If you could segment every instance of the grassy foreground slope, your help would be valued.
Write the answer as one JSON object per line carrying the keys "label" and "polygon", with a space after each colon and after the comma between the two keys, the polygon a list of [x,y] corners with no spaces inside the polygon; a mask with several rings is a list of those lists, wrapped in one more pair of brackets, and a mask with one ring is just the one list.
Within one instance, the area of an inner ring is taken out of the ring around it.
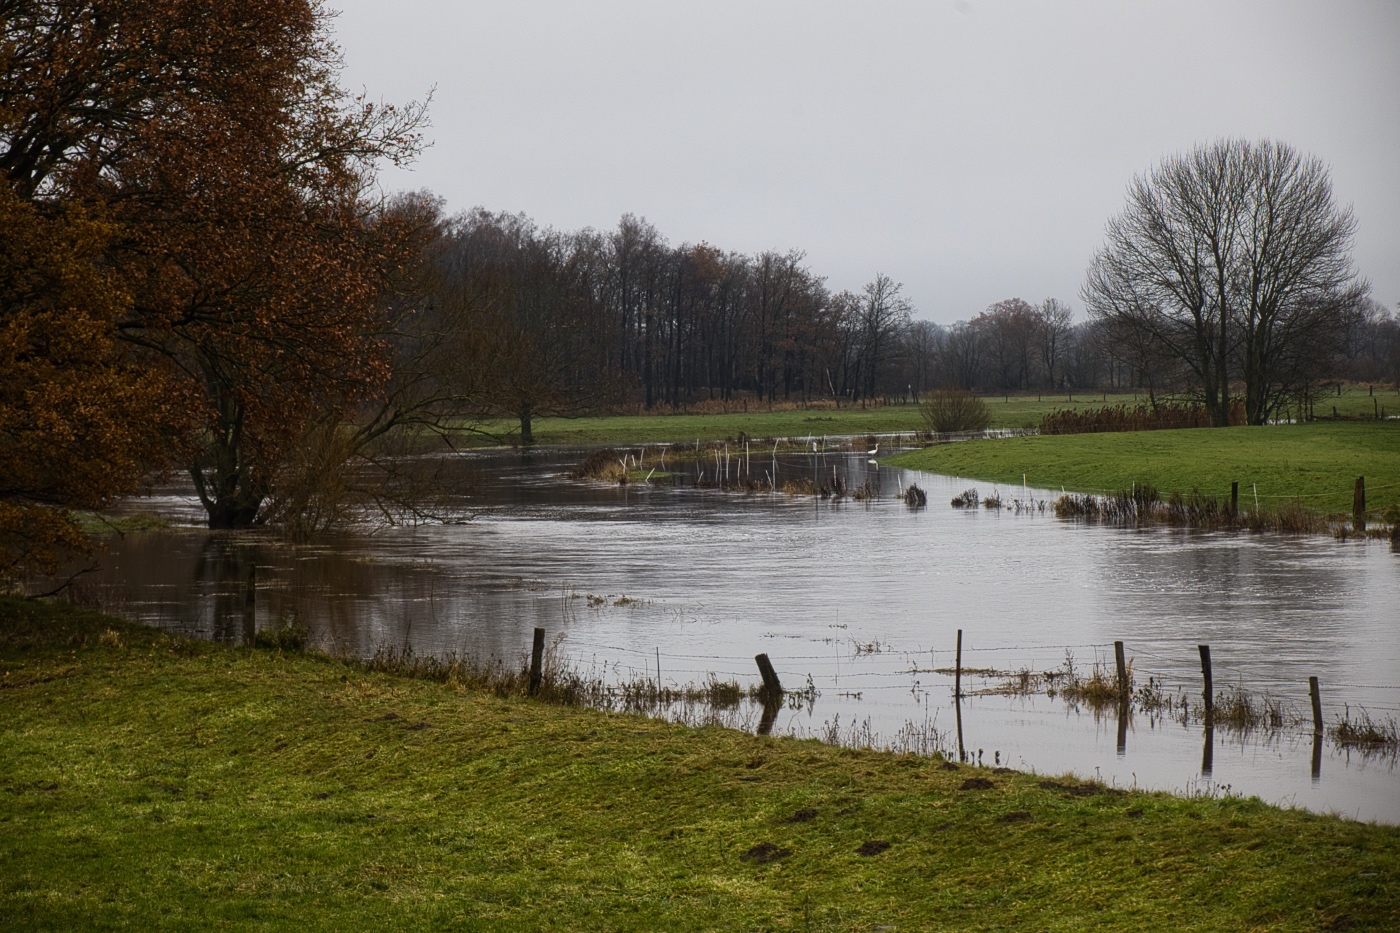
{"label": "grassy foreground slope", "polygon": [[156,929],[765,930],[1393,930],[1400,921],[1400,830],[1279,809],[1241,799],[1178,799],[897,756],[559,707],[356,670],[327,659],[194,643],[67,608],[0,600],[0,928],[11,930]]}
{"label": "grassy foreground slope", "polygon": [[1318,512],[1350,513],[1356,477],[1366,478],[1368,509],[1383,510],[1400,502],[1400,421],[1369,421],[1121,433],[1016,437],[944,445],[901,454],[889,461],[898,466],[1016,486],[1024,481],[1035,487],[1107,494],[1140,483],[1152,484],[1164,495],[1198,489],[1206,495],[1228,499],[1231,481],[1239,481],[1242,507],[1251,505],[1256,488],[1262,506],[1296,499]]}

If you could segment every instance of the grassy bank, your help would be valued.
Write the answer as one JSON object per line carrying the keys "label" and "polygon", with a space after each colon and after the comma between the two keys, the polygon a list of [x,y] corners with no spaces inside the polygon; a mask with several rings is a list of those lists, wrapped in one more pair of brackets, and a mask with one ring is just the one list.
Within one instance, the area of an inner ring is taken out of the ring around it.
{"label": "grassy bank", "polygon": [[1379,512],[1400,505],[1400,422],[1319,422],[1295,425],[1008,438],[939,446],[900,455],[890,462],[900,466],[1019,487],[1024,479],[1030,486],[1102,494],[1145,483],[1156,487],[1163,495],[1197,489],[1208,495],[1228,499],[1232,480],[1240,483],[1241,507],[1251,508],[1256,487],[1261,505],[1277,505],[1294,500],[1320,512],[1350,514],[1355,478],[1366,476],[1368,509]]}
{"label": "grassy bank", "polygon": [[958,929],[1382,930],[1400,923],[1400,830],[1287,811],[1240,799],[1183,799],[905,757],[559,707],[359,670],[322,658],[229,648],[181,640],[66,608],[0,601],[0,927],[7,929],[636,929]]}

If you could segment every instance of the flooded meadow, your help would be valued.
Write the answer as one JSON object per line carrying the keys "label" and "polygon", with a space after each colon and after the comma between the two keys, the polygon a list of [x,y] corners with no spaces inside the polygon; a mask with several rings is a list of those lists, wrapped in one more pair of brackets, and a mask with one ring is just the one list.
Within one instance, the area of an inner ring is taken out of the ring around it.
{"label": "flooded meadow", "polygon": [[[1400,772],[1393,749],[1370,752],[1313,734],[1308,678],[1317,677],[1327,728],[1365,713],[1380,723],[1400,717],[1400,557],[1385,541],[1094,525],[1055,518],[1048,505],[1061,491],[1001,486],[880,466],[863,447],[811,441],[777,450],[741,447],[660,461],[660,448],[633,448],[624,470],[653,482],[600,483],[567,476],[590,451],[576,449],[496,450],[469,454],[462,489],[440,521],[355,530],[296,546],[261,533],[210,533],[191,489],[173,484],[125,507],[159,514],[170,528],[108,538],[97,570],[78,584],[83,597],[148,624],[201,637],[241,642],[277,625],[300,624],[323,650],[358,658],[385,652],[523,663],[536,627],[544,628],[557,660],[596,682],[670,689],[711,682],[757,685],[756,654],[767,654],[790,695],[769,717],[750,699],[714,706],[678,701],[655,708],[660,714],[800,736],[965,757],[985,764],[1184,793],[1256,795],[1272,803],[1400,823]],[[1114,641],[1122,641],[1138,702],[1123,706],[1076,699],[1063,690],[1064,678],[1115,670]],[[1215,693],[1278,711],[1254,720],[1203,719],[1200,645],[1210,645]],[[973,486],[1002,507],[955,508],[950,502]],[[962,699],[954,697],[960,630]]]}

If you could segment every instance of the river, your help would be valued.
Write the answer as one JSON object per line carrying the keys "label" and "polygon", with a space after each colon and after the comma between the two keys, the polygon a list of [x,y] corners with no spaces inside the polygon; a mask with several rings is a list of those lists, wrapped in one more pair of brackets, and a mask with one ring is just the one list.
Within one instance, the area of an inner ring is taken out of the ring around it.
{"label": "river", "polygon": [[[737,455],[705,459],[703,469],[749,480],[834,477],[878,494],[863,500],[694,488],[694,463],[677,486],[607,485],[570,480],[563,474],[586,453],[567,449],[470,453],[470,476],[450,521],[367,529],[295,547],[265,535],[206,532],[190,489],[175,484],[126,505],[168,518],[171,529],[110,539],[83,591],[115,611],[167,629],[237,641],[248,619],[260,627],[295,616],[327,650],[362,655],[384,648],[518,660],[528,649],[533,627],[544,627],[571,665],[612,681],[658,676],[669,685],[719,678],[757,683],[756,653],[770,655],[786,687],[813,688],[815,697],[782,709],[772,731],[888,744],[917,733],[955,755],[959,720],[966,755],[985,763],[1190,794],[1243,794],[1323,812],[1400,824],[1400,774],[1394,754],[1366,756],[1312,737],[1307,678],[1317,676],[1327,723],[1364,707],[1373,718],[1400,717],[1400,559],[1385,542],[1087,525],[1058,519],[1042,506],[1060,493],[900,471],[847,451]],[[1123,640],[1137,685],[1151,680],[1194,705],[1202,693],[1198,644],[1211,647],[1215,687],[1269,696],[1310,723],[1244,732],[1143,714],[1102,714],[1048,697],[975,695],[998,680],[966,675],[967,698],[955,706],[950,674],[961,629],[964,667],[1020,671],[1113,664],[1113,641]],[[972,485],[1022,509],[954,509],[949,500]],[[928,507],[913,510],[899,495],[913,483],[927,492]],[[642,467],[660,466],[655,447]]]}

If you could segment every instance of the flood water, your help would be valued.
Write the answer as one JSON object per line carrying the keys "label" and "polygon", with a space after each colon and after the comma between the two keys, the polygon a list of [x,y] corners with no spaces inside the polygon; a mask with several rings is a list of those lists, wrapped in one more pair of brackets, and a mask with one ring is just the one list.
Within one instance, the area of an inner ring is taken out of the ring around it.
{"label": "flood water", "polygon": [[[950,667],[961,628],[964,667],[1041,671],[1063,666],[1069,653],[1080,671],[1113,658],[1113,640],[1123,640],[1139,686],[1150,678],[1196,703],[1202,690],[1198,644],[1211,646],[1215,687],[1266,693],[1309,720],[1308,677],[1318,676],[1326,721],[1363,706],[1375,719],[1400,715],[1400,555],[1383,542],[1092,526],[1055,519],[1048,510],[955,509],[949,499],[971,485],[990,495],[994,485],[877,466],[862,453],[758,454],[730,461],[731,478],[837,478],[852,489],[866,482],[879,496],[861,501],[693,488],[694,464],[680,486],[608,486],[565,478],[586,451],[546,449],[471,454],[475,481],[459,501],[464,521],[380,528],[293,547],[266,536],[208,533],[189,490],[175,486],[128,506],[162,514],[181,527],[113,539],[84,586],[117,612],[172,630],[237,641],[247,626],[296,615],[325,648],[363,656],[385,648],[519,660],[540,625],[574,666],[614,680],[659,676],[667,685],[701,682],[709,675],[756,684],[755,654],[768,653],[787,688],[815,687],[815,700],[781,710],[773,734],[858,736],[885,745],[911,724],[955,755],[959,711],[966,755],[984,763],[1184,793],[1230,793],[1368,820],[1400,823],[1400,772],[1394,755],[1366,756],[1314,741],[1310,724],[1246,734],[1134,713],[1102,716],[1048,697],[969,696],[956,709]],[[1000,488],[1003,500],[1042,503],[1060,491]],[[928,493],[928,507],[911,510],[898,495],[914,482]],[[726,465],[704,460],[710,481]],[[984,682],[965,675],[965,691]]]}

